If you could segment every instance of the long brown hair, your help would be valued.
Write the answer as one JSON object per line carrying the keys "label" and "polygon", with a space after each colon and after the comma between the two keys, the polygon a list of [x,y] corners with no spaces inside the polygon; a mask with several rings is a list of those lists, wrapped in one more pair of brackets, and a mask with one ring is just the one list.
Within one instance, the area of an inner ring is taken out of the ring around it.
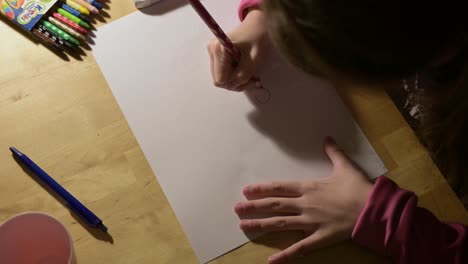
{"label": "long brown hair", "polygon": [[[431,72],[439,84],[436,88],[424,92],[423,105],[423,118],[418,132],[423,143],[427,146],[438,166],[460,196],[468,194],[468,47],[467,43],[468,21],[463,1],[422,1],[328,0],[264,0],[264,7],[267,15],[270,32],[276,44],[291,62],[307,72],[314,73],[317,55],[327,64],[337,71],[359,79],[374,81],[382,81],[400,79],[422,71]],[[448,57],[440,63],[435,63],[444,57]]]}

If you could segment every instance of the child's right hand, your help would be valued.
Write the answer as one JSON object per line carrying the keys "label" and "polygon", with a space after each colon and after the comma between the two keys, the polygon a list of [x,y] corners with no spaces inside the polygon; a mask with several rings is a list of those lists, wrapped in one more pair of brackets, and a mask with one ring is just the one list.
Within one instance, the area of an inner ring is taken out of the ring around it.
{"label": "child's right hand", "polygon": [[250,87],[255,85],[255,81],[251,80],[256,71],[259,64],[263,58],[267,48],[266,42],[267,38],[266,28],[264,20],[264,15],[262,11],[255,9],[249,12],[241,25],[227,35],[239,50],[241,54],[241,60],[234,66],[235,62],[233,57],[229,54],[217,39],[211,39],[207,47],[210,58],[210,65],[213,82],[215,86],[234,91],[242,91]]}

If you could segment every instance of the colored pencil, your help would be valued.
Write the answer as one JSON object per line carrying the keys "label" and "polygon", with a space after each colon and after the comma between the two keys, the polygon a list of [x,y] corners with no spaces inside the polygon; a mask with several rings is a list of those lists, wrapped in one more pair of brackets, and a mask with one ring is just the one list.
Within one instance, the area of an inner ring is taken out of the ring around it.
{"label": "colored pencil", "polygon": [[[241,57],[241,52],[234,46],[232,42],[229,38],[214,19],[209,13],[199,0],[187,0],[209,28],[226,50],[234,59],[234,67],[240,61]],[[255,82],[258,88],[263,88],[259,78],[253,76],[250,80]]]}
{"label": "colored pencil", "polygon": [[241,56],[240,51],[234,46],[232,42],[227,36],[217,23],[202,4],[199,0],[187,0],[192,6],[205,23],[210,29],[224,47],[229,54],[234,57],[235,60],[239,61]]}

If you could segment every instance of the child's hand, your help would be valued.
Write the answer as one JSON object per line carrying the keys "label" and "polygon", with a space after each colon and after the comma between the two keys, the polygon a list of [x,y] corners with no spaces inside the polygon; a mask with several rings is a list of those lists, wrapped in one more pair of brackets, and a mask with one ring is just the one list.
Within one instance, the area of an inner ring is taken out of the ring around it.
{"label": "child's hand", "polygon": [[326,246],[350,238],[352,231],[370,193],[372,185],[362,171],[354,165],[330,137],[325,142],[324,149],[333,164],[333,171],[329,177],[317,180],[298,182],[287,182],[251,185],[244,188],[243,193],[249,201],[238,203],[235,207],[236,213],[242,216],[264,214],[272,214],[277,216],[260,219],[241,220],[240,227],[246,231],[272,231],[303,230],[305,235],[303,239],[269,258],[269,264],[275,264],[282,263],[296,257],[301,256],[311,250]]}
{"label": "child's hand", "polygon": [[213,82],[215,86],[235,91],[241,91],[251,86],[255,85],[255,82],[250,80],[256,71],[259,64],[265,53],[267,36],[263,12],[255,9],[249,12],[241,25],[231,32],[228,36],[241,53],[241,59],[236,66],[234,60],[217,39],[212,39],[208,44],[207,48],[210,58],[211,71]]}

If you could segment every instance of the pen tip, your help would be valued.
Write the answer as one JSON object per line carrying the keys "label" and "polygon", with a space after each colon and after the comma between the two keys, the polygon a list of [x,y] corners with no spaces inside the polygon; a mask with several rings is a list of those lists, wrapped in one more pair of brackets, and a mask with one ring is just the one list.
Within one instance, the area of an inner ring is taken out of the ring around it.
{"label": "pen tip", "polygon": [[22,153],[14,147],[11,147],[9,148],[12,153],[18,156],[24,155]]}

